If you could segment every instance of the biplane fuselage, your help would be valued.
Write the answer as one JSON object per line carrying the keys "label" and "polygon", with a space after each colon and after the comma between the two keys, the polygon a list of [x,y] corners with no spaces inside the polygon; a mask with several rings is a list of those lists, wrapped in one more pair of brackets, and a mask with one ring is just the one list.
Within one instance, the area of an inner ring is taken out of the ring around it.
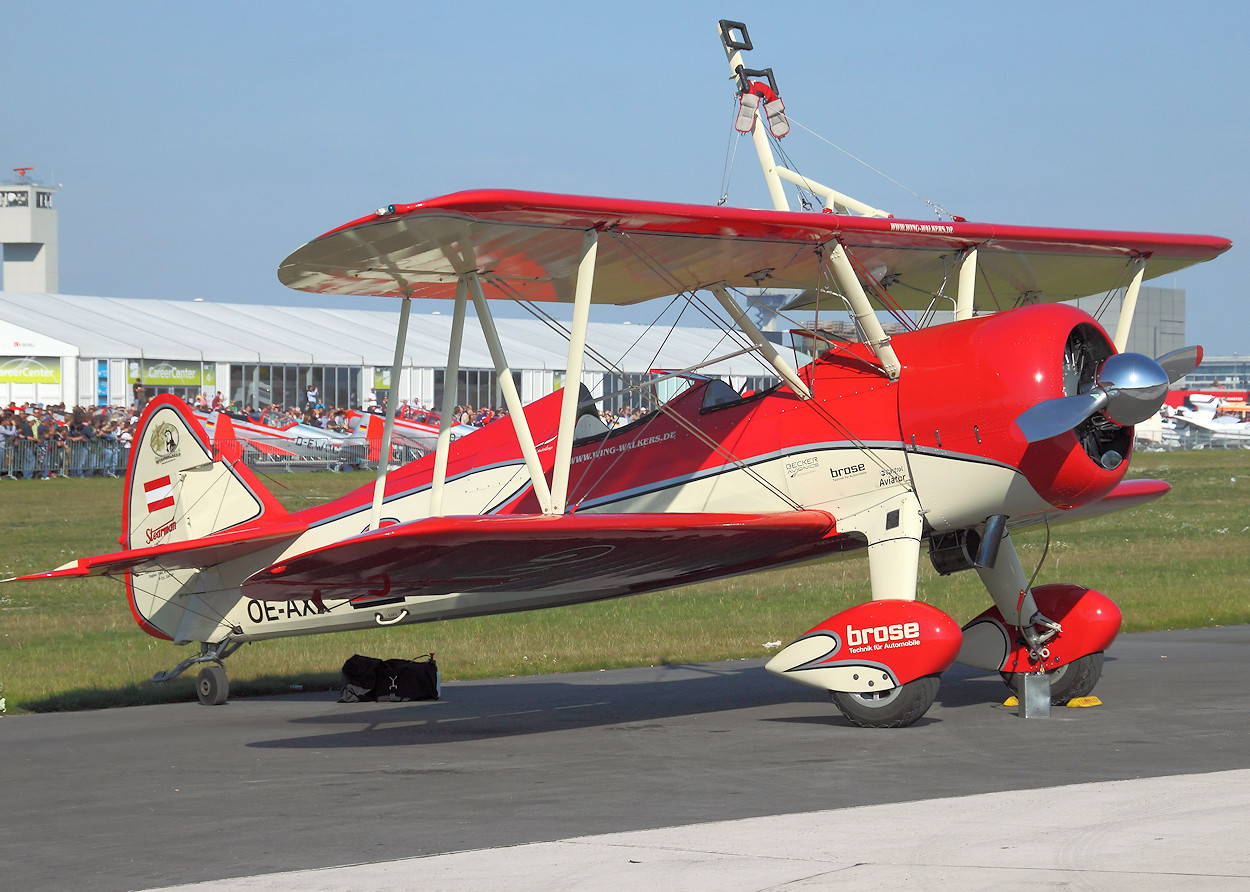
{"label": "biplane fuselage", "polygon": [[[131,592],[136,614],[150,632],[179,640],[254,639],[550,606],[634,593],[866,548],[889,500],[914,491],[924,513],[923,535],[970,528],[1001,512],[1020,525],[1060,518],[1070,509],[1097,502],[1118,486],[1127,463],[1108,470],[1087,453],[1074,433],[1029,445],[1010,421],[1031,404],[1064,394],[1062,371],[1065,345],[1074,327],[1088,326],[1105,338],[1089,316],[1068,306],[1044,305],[896,336],[893,344],[908,373],[891,382],[871,353],[858,344],[832,349],[799,372],[814,398],[803,400],[784,384],[744,399],[719,381],[698,379],[659,410],[623,427],[582,435],[572,448],[569,505],[572,516],[666,514],[674,516],[792,512],[797,508],[826,512],[833,522],[825,534],[796,542],[759,537],[763,552],[686,565],[684,530],[670,540],[676,559],[666,563],[658,536],[642,557],[617,548],[599,532],[567,541],[559,556],[542,565],[542,589],[509,590],[508,578],[528,578],[534,560],[521,548],[509,559],[501,543],[465,541],[460,559],[440,582],[426,562],[370,552],[324,572],[266,585],[249,578],[259,564],[251,554],[215,568],[223,593],[234,588],[236,604],[179,613],[178,629],[161,628],[162,603]],[[540,513],[512,425],[500,420],[451,444],[447,473],[449,516],[534,516]],[[333,545],[367,530],[372,485],[289,517],[306,530],[264,560],[280,567],[286,559]],[[433,455],[391,472],[384,487],[383,525],[397,526],[428,517]],[[560,393],[527,406],[526,415],[548,476],[553,463]],[[489,565],[490,579],[465,592],[466,566]]]}

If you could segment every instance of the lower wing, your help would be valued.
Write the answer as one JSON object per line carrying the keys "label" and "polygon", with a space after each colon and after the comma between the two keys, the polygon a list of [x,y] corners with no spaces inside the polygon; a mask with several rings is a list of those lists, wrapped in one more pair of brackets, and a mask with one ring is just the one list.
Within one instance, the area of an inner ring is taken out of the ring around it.
{"label": "lower wing", "polygon": [[862,536],[837,534],[833,517],[824,511],[805,510],[774,514],[577,514],[557,516],[476,516],[431,518],[383,528],[286,560],[253,574],[241,585],[244,597],[281,601],[304,598],[374,598],[478,592],[577,591],[587,600],[640,592],[802,560],[862,546]]}

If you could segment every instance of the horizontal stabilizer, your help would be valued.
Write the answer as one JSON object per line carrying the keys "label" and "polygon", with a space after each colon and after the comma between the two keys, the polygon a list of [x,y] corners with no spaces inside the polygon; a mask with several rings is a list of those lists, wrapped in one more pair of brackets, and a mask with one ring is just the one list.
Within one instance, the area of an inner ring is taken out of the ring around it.
{"label": "horizontal stabilizer", "polygon": [[197,539],[159,544],[154,546],[83,558],[51,571],[16,577],[14,581],[69,577],[114,575],[124,571],[147,568],[169,570],[196,569],[211,566],[267,548],[282,541],[293,539],[307,529],[307,523],[286,521],[257,528],[234,528],[229,531]]}
{"label": "horizontal stabilizer", "polygon": [[387,527],[301,555],[253,574],[242,586],[244,597],[268,600],[303,598],[375,598],[493,591],[522,592],[568,588],[583,594],[581,600],[654,590],[672,585],[762,568],[858,546],[858,537],[835,535],[833,516],[823,511],[809,510],[772,514],[604,514],[438,517]]}

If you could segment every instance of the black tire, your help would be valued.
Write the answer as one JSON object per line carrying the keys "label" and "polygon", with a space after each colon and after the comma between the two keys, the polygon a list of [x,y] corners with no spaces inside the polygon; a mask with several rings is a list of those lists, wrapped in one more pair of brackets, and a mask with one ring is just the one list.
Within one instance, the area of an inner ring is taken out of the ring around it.
{"label": "black tire", "polygon": [[195,687],[200,704],[212,706],[224,704],[228,698],[229,686],[226,670],[221,665],[209,665],[200,670]]}
{"label": "black tire", "polygon": [[[1051,704],[1057,706],[1067,704],[1070,700],[1086,696],[1091,693],[1100,679],[1104,663],[1104,652],[1094,652],[1046,673],[1051,685]],[[1014,694],[1019,695],[1019,682],[1020,674],[1003,672],[1001,677]]]}
{"label": "black tire", "polygon": [[921,718],[933,703],[939,687],[940,679],[938,675],[931,675],[914,680],[896,688],[881,692],[863,693],[829,692],[831,700],[847,720],[856,726],[874,728],[892,728],[909,726]]}

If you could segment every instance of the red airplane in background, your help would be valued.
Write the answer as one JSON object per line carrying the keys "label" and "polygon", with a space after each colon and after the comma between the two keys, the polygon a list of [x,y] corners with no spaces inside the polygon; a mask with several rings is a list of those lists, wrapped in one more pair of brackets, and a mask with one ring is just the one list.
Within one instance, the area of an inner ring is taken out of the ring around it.
{"label": "red airplane in background", "polygon": [[[769,670],[827,691],[849,721],[866,726],[910,725],[934,702],[940,676],[955,660],[1002,673],[1013,686],[1045,684],[1054,703],[1088,694],[1101,674],[1103,652],[1118,632],[1121,616],[1109,597],[1076,585],[1031,586],[1013,545],[1012,532],[1136,506],[1169,490],[1161,480],[1125,480],[1136,424],[1158,411],[1170,383],[1198,365],[1199,347],[1153,358],[1122,352],[1140,281],[1215,258],[1231,245],[1218,237],[897,220],[776,165],[769,146],[789,129],[770,73],[745,69],[740,58],[751,43],[741,23],[721,22],[721,38],[738,84],[740,130],[752,136],[778,209],[757,210],[482,190],[380,209],[303,245],[278,268],[283,283],[309,292],[400,298],[399,364],[412,299],[454,299],[455,313],[445,380],[455,381],[468,301],[473,300],[511,417],[451,441],[453,390],[446,393],[434,452],[334,502],[288,514],[226,444],[211,440],[180,401],[158,397],[143,415],[128,473],[122,550],[23,579],[108,574],[123,577],[138,624],[153,635],[202,648],[166,677],[198,664],[201,700],[222,703],[228,690],[222,660],[244,643],[268,638],[539,608],[645,592],[805,561],[866,554],[872,599],[820,622],[772,658]],[[735,321],[736,348],[756,354],[781,383],[748,396],[684,369],[687,388],[634,423],[608,429],[585,388],[570,387],[522,407],[492,318],[489,299],[573,303],[565,380],[580,381],[591,304],[628,304],[677,294],[693,301],[709,296]],[[798,291],[792,306],[847,309],[862,335],[858,343],[828,343],[811,362],[795,370],[753,324],[735,294],[751,295],[761,284]],[[992,606],[965,627],[916,598],[918,562],[925,549],[940,572],[977,572]],[[1110,335],[1089,315],[1060,301],[1124,287],[1121,326]],[[944,300],[954,321],[887,337],[874,310],[927,312]],[[789,212],[782,184],[794,180],[824,201],[828,213]],[[388,417],[382,448],[394,434]]]}

